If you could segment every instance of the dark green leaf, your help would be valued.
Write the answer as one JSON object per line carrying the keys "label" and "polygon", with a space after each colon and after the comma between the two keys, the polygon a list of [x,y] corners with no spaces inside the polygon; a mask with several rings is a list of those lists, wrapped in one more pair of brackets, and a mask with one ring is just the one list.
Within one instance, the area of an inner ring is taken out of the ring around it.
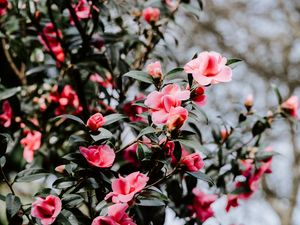
{"label": "dark green leaf", "polygon": [[280,104],[282,104],[283,100],[283,99],[279,90],[277,86],[273,84],[271,85],[277,97],[279,105]]}
{"label": "dark green leaf", "polygon": [[9,140],[11,140],[11,139],[10,135],[9,135],[5,133],[0,133],[0,157],[2,156],[6,153],[7,147]]}
{"label": "dark green leaf", "polygon": [[28,182],[42,178],[45,178],[49,173],[49,172],[43,169],[37,168],[31,168],[24,170],[18,173],[15,179],[16,182]]}
{"label": "dark green leaf", "polygon": [[21,91],[21,87],[17,87],[8,89],[5,90],[0,92],[0,101],[7,99],[13,96],[19,92]]}
{"label": "dark green leaf", "polygon": [[173,143],[175,143],[174,152],[173,150],[173,155],[178,162],[180,161],[182,154],[182,149],[180,143],[177,141]]}
{"label": "dark green leaf", "polygon": [[82,196],[75,194],[66,194],[68,195],[64,195],[64,197],[62,199],[62,203],[64,207],[69,208],[75,208],[80,206],[84,200],[82,197]]}
{"label": "dark green leaf", "polygon": [[228,66],[242,61],[242,59],[234,58],[230,59],[229,59],[226,64]]}
{"label": "dark green leaf", "polygon": [[138,199],[136,203],[137,205],[142,206],[164,206],[166,205],[165,202],[162,201],[158,199]]}
{"label": "dark green leaf", "polygon": [[105,125],[109,125],[113,123],[123,119],[127,117],[121,114],[115,113],[116,114],[111,114],[104,117],[105,121]]}
{"label": "dark green leaf", "polygon": [[56,220],[59,223],[57,224],[72,225],[77,225],[79,224],[77,219],[75,215],[71,212],[65,209],[63,209],[59,215]]}
{"label": "dark green leaf", "polygon": [[91,135],[91,136],[95,142],[102,140],[109,139],[114,136],[113,135],[113,134],[108,130],[104,128],[100,128],[99,130],[100,134],[96,135]]}
{"label": "dark green leaf", "polygon": [[7,216],[9,219],[16,215],[20,209],[21,207],[21,202],[19,198],[19,197],[16,196],[10,193],[6,196],[6,212]]}
{"label": "dark green leaf", "polygon": [[279,154],[279,153],[272,151],[260,151],[255,154],[255,159],[259,161],[262,161],[267,160],[274,156]]}
{"label": "dark green leaf", "polygon": [[63,118],[65,119],[69,119],[81,124],[85,126],[85,123],[78,117],[73,115],[67,114],[63,114],[65,115],[61,115],[54,118],[55,119]]}
{"label": "dark green leaf", "polygon": [[178,141],[183,145],[189,147],[193,149],[195,149],[195,150],[200,148],[200,143],[197,142],[197,141],[190,139],[176,139],[172,141]]}
{"label": "dark green leaf", "polygon": [[138,139],[143,136],[147,134],[156,133],[157,131],[155,128],[151,127],[147,127],[143,129],[142,129],[138,136],[137,135],[137,139]]}
{"label": "dark green leaf", "polygon": [[214,185],[214,182],[212,178],[204,173],[200,171],[196,172],[192,172],[186,171],[187,174],[192,176],[196,178],[207,182],[211,185]]}
{"label": "dark green leaf", "polygon": [[174,76],[175,75],[178,73],[182,72],[184,69],[182,68],[177,68],[173,69],[167,73],[164,77],[166,79],[172,79]]}
{"label": "dark green leaf", "polygon": [[263,133],[267,127],[266,123],[261,122],[263,121],[258,120],[254,125],[252,129],[252,133],[254,137],[255,136],[259,135]]}
{"label": "dark green leaf", "polygon": [[3,168],[6,162],[6,160],[5,156],[2,156],[0,159],[0,166]]}
{"label": "dark green leaf", "polygon": [[147,73],[142,71],[131,71],[123,75],[124,76],[132,78],[146,83],[153,84],[153,82],[154,82],[152,77]]}

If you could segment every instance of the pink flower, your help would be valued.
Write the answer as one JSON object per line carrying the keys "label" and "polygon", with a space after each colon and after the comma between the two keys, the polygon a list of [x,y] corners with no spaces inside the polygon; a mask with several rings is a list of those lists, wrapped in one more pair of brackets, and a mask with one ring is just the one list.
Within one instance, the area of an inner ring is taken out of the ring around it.
{"label": "pink flower", "polygon": [[126,213],[127,208],[128,210],[128,205],[125,203],[117,203],[119,204],[115,204],[108,207],[108,215],[106,216],[100,216],[98,217],[93,220],[92,225],[136,225],[130,217]]}
{"label": "pink flower", "polygon": [[37,218],[40,219],[42,225],[49,225],[53,223],[60,212],[62,208],[62,204],[60,199],[57,197],[52,195],[48,195],[45,199],[39,197],[36,201],[32,203],[31,214],[32,216]]}
{"label": "pink flower", "polygon": [[56,115],[60,115],[66,113],[67,113],[69,108],[73,108],[75,114],[77,114],[81,112],[82,111],[82,107],[80,104],[78,96],[71,86],[69,85],[65,85],[61,93],[58,93],[57,89],[59,88],[56,85],[54,88],[54,92],[50,94],[50,100],[53,102],[58,104],[59,106],[56,108],[55,113]]}
{"label": "pink flower", "polygon": [[39,131],[34,131],[34,130],[32,131],[26,131],[27,135],[22,139],[21,139],[20,143],[23,145],[24,149],[23,156],[25,160],[29,163],[33,161],[34,155],[34,151],[35,151],[39,149],[41,145],[41,141],[42,135]]}
{"label": "pink flower", "polygon": [[113,79],[111,75],[106,75],[106,78],[102,78],[99,74],[95,73],[90,76],[90,80],[97,83],[101,86],[105,88],[113,88],[114,86]]}
{"label": "pink flower", "polygon": [[222,141],[224,141],[230,136],[230,132],[227,132],[229,131],[225,128],[223,129],[221,129],[220,133]]}
{"label": "pink flower", "polygon": [[12,109],[10,104],[9,101],[5,100],[3,103],[2,108],[3,113],[0,116],[0,124],[7,128],[8,127],[11,125],[11,122],[13,115]]}
{"label": "pink flower", "polygon": [[206,102],[205,88],[200,86],[196,88],[192,91],[191,96],[191,100],[195,102],[196,104],[200,106],[204,106]]}
{"label": "pink flower", "polygon": [[184,68],[185,72],[193,75],[194,80],[195,80],[201,85],[206,86],[204,85],[215,84],[221,82],[227,82],[231,81],[232,73],[232,71],[230,67],[226,66],[227,59],[216,52],[201,52],[197,58],[192,60],[184,66]]}
{"label": "pink flower", "polygon": [[248,111],[252,108],[253,104],[253,95],[251,94],[249,94],[246,98],[244,102],[244,104]]}
{"label": "pink flower", "polygon": [[0,16],[4,15],[6,12],[8,5],[8,1],[6,0],[0,0]]}
{"label": "pink flower", "polygon": [[226,212],[229,212],[230,208],[233,207],[237,207],[239,205],[238,200],[238,195],[227,195],[227,199]]}
{"label": "pink flower", "polygon": [[55,171],[59,173],[63,173],[65,171],[65,167],[67,166],[64,165],[59,165],[61,166],[57,166],[55,169]]}
{"label": "pink flower", "polygon": [[152,22],[155,22],[159,20],[160,14],[160,10],[157,8],[148,7],[144,9],[142,13],[144,20],[148,22],[148,23]]}
{"label": "pink flower", "polygon": [[290,115],[295,118],[299,117],[298,116],[298,111],[297,113],[299,106],[299,101],[297,96],[291,96],[290,98],[281,104],[281,108],[285,111]]}
{"label": "pink flower", "polygon": [[142,95],[139,96],[136,96],[134,100],[126,103],[123,107],[124,114],[128,116],[130,120],[130,121],[135,122],[144,121],[146,120],[142,117],[138,116],[138,115],[142,114],[142,113],[147,111],[147,109],[141,106],[135,105],[134,104],[136,101],[141,100],[145,97]]}
{"label": "pink flower", "polygon": [[180,90],[180,87],[176,84],[169,84],[163,88],[161,92],[155,91],[149,94],[145,101],[145,105],[149,107],[152,112],[152,117],[153,123],[157,125],[161,124],[165,124],[170,119],[174,120],[174,116],[178,115],[185,119],[185,114],[187,117],[187,112],[181,105],[182,100],[187,100],[190,96],[190,92],[187,90]]}
{"label": "pink flower", "polygon": [[[57,38],[55,28],[53,24],[51,23],[47,23],[43,29],[43,33],[45,37],[46,37],[47,43],[45,41],[41,35],[38,36],[40,41],[43,45],[46,50],[48,51],[52,51],[55,56],[57,61],[60,62],[64,62],[65,56],[62,46],[61,47],[60,43]],[[59,38],[62,38],[62,34],[60,30],[58,30],[58,34]],[[48,43],[49,45],[49,46],[46,44]]]}
{"label": "pink flower", "polygon": [[115,154],[114,150],[107,145],[102,145],[100,146],[89,146],[88,148],[80,146],[79,148],[81,153],[87,160],[91,165],[102,168],[107,168],[112,166],[115,158]]}
{"label": "pink flower", "polygon": [[206,194],[198,189],[194,188],[193,191],[194,196],[193,201],[192,210],[196,213],[196,217],[202,222],[206,221],[209,218],[215,215],[211,207],[211,204],[215,202],[217,198],[217,195],[211,194]]}
{"label": "pink flower", "polygon": [[77,6],[76,4],[75,10],[76,14],[79,19],[87,19],[91,17],[90,7],[87,1],[85,0],[79,0]]}
{"label": "pink flower", "polygon": [[156,62],[148,64],[146,68],[147,71],[149,75],[153,77],[155,79],[161,79],[163,74],[162,71],[161,63],[158,61],[156,61]]}
{"label": "pink flower", "polygon": [[139,172],[134,172],[125,177],[119,176],[119,178],[112,181],[112,192],[108,193],[105,198],[105,200],[112,198],[112,202],[117,203],[123,202],[124,203],[131,201],[135,194],[141,191],[146,185],[149,179],[147,176]]}
{"label": "pink flower", "polygon": [[101,113],[97,113],[93,115],[88,119],[87,123],[87,127],[92,131],[96,131],[105,124],[105,120]]}
{"label": "pink flower", "polygon": [[200,170],[204,167],[204,163],[201,157],[198,153],[193,153],[186,156],[185,156],[181,159],[181,163],[185,166],[188,171],[192,172],[196,172]]}

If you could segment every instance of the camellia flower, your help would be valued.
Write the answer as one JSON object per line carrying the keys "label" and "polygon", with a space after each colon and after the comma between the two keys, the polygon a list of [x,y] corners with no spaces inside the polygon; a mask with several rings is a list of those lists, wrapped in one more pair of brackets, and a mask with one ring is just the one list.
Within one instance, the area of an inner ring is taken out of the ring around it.
{"label": "camellia flower", "polygon": [[204,163],[201,157],[198,153],[193,153],[185,156],[181,159],[181,163],[185,166],[188,171],[192,172],[196,172],[200,170],[204,167]]}
{"label": "camellia flower", "polygon": [[176,129],[178,129],[183,126],[184,122],[187,120],[188,116],[188,111],[182,107],[177,107],[175,108],[171,108],[169,112],[168,119],[166,123],[167,128],[170,132]]}
{"label": "camellia flower", "polygon": [[230,212],[229,211],[231,207],[235,207],[239,206],[238,199],[238,195],[227,195],[227,202],[226,209],[225,207],[226,212]]}
{"label": "camellia flower", "polygon": [[144,20],[148,22],[148,23],[152,22],[155,22],[159,20],[160,14],[160,10],[157,8],[148,7],[144,9],[142,13]]}
{"label": "camellia flower", "polygon": [[117,203],[123,202],[124,203],[131,201],[135,194],[141,191],[146,185],[149,179],[150,178],[139,172],[134,172],[125,177],[119,176],[119,178],[112,181],[112,192],[108,193],[105,198],[105,200],[112,198],[112,202]]}
{"label": "camellia flower", "polygon": [[6,0],[0,0],[0,16],[4,15],[6,12],[8,5],[8,1]]}
{"label": "camellia flower", "polygon": [[79,19],[87,19],[91,17],[90,6],[86,0],[79,0],[77,6],[76,4],[75,10],[76,14]]}
{"label": "camellia flower", "polygon": [[136,225],[130,217],[126,213],[127,208],[128,210],[128,205],[125,203],[117,203],[119,204],[115,204],[108,207],[108,215],[106,216],[101,216],[97,217],[93,220],[92,225]]}
{"label": "camellia flower", "polygon": [[7,128],[8,127],[11,125],[12,115],[13,117],[12,109],[10,104],[7,100],[3,102],[2,109],[3,113],[0,116],[0,124]]}
{"label": "camellia flower", "polygon": [[178,115],[182,117],[179,119],[186,119],[188,113],[186,109],[184,109],[181,105],[182,100],[187,100],[190,96],[190,92],[187,90],[180,90],[180,87],[176,84],[169,84],[163,88],[161,92],[155,91],[148,95],[145,101],[145,105],[149,107],[152,112],[152,117],[153,123],[157,125],[161,124],[165,124],[170,119],[169,123],[172,124],[175,122],[174,117]]}
{"label": "camellia flower", "polygon": [[[40,41],[43,45],[46,50],[48,51],[52,51],[55,56],[57,61],[60,62],[64,62],[65,56],[63,49],[58,40],[56,34],[57,36],[54,25],[51,23],[47,23],[43,29],[43,31],[42,31],[47,40],[47,44],[45,41],[41,35],[38,36]],[[62,38],[62,34],[60,30],[58,30],[59,39],[60,38]],[[47,45],[48,42],[49,46]]]}
{"label": "camellia flower", "polygon": [[33,131],[35,130],[29,131],[28,130],[24,132],[27,134],[20,142],[23,145],[24,149],[23,156],[25,160],[29,163],[33,161],[34,155],[34,151],[38,150],[39,149],[41,145],[41,141],[42,135],[39,131]]}
{"label": "camellia flower", "polygon": [[149,75],[153,77],[155,79],[161,79],[163,74],[162,71],[161,63],[158,61],[156,61],[156,62],[148,64],[146,67],[146,69]]}
{"label": "camellia flower", "polygon": [[201,85],[206,86],[204,85],[215,84],[221,82],[227,82],[231,81],[232,73],[232,69],[228,66],[226,66],[227,60],[226,58],[221,56],[219,53],[215,52],[201,52],[198,57],[194,59],[187,63],[184,67],[184,71],[187,73],[192,74],[193,78]]}
{"label": "camellia flower", "polygon": [[299,101],[297,96],[291,96],[291,97],[281,104],[281,108],[293,117],[296,118],[298,117],[298,113],[297,111],[299,107]]}
{"label": "camellia flower", "polygon": [[74,109],[74,113],[76,114],[82,111],[82,107],[80,104],[78,96],[71,86],[69,85],[65,85],[61,93],[59,94],[57,90],[58,88],[56,85],[54,88],[54,92],[50,94],[50,101],[55,102],[53,103],[57,103],[60,105],[56,108],[55,113],[56,115],[60,115],[66,113],[67,113],[67,109],[70,107]]}
{"label": "camellia flower", "polygon": [[32,216],[37,218],[40,219],[42,225],[49,225],[53,223],[61,211],[62,207],[62,205],[61,200],[57,197],[53,195],[50,195],[45,198],[46,199],[38,197],[36,201],[32,203],[31,214]]}
{"label": "camellia flower", "polygon": [[250,111],[251,107],[252,109],[253,103],[253,95],[251,94],[249,94],[246,98],[244,102],[244,104],[248,111]]}
{"label": "camellia flower", "polygon": [[217,195],[211,194],[207,194],[203,192],[196,188],[194,188],[192,192],[194,193],[193,203],[191,207],[190,207],[194,213],[195,212],[197,218],[202,222],[206,221],[209,218],[215,215],[211,207],[211,204],[215,202],[217,198]]}
{"label": "camellia flower", "polygon": [[87,122],[87,125],[86,126],[92,131],[96,131],[105,124],[105,120],[102,114],[100,113],[96,113],[90,117]]}
{"label": "camellia flower", "polygon": [[89,163],[97,167],[103,168],[107,168],[112,166],[115,158],[115,154],[114,150],[107,145],[103,145],[99,146],[89,146],[88,148],[80,146],[79,148],[82,155],[86,158]]}

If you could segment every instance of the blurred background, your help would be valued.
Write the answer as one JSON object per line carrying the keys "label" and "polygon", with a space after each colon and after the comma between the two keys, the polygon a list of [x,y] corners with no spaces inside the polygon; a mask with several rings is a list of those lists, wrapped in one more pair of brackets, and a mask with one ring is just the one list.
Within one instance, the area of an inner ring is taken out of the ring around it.
{"label": "blurred background", "polygon": [[[170,23],[167,32],[169,42],[159,45],[156,51],[156,56],[171,55],[178,60],[175,64],[183,65],[193,57],[196,52],[213,50],[221,53],[228,58],[239,58],[244,61],[235,68],[233,82],[215,87],[207,92],[208,102],[204,109],[213,119],[220,115],[230,120],[240,109],[240,104],[251,93],[254,97],[254,106],[257,111],[262,112],[269,106],[275,105],[277,100],[271,85],[274,84],[278,86],[284,98],[294,95],[300,96],[300,0],[204,0],[203,11],[193,11],[193,5],[188,5],[189,9],[181,9],[175,23]],[[214,204],[216,217],[208,220],[204,225],[300,225],[300,217],[299,191],[300,181],[300,135],[299,128],[288,125],[279,121],[275,125],[271,135],[264,141],[280,154],[274,158],[272,166],[273,173],[267,176],[263,181],[261,191],[257,193],[248,201],[241,202],[241,206],[233,209],[228,213],[225,212],[226,199],[222,199]],[[174,216],[170,210],[166,224],[181,225],[182,221],[174,219]],[[0,69],[9,70],[2,60],[0,60]],[[4,57],[2,49],[0,49],[0,59]],[[218,101],[218,99],[224,99],[224,95],[227,101]],[[172,67],[172,61],[168,66]]]}
{"label": "blurred background", "polygon": [[[181,10],[182,16],[177,21],[180,26],[170,27],[170,41],[169,48],[179,59],[181,65],[188,61],[196,52],[213,50],[221,53],[229,58],[239,58],[244,61],[234,70],[233,82],[207,90],[208,103],[205,107],[205,111],[217,112],[216,116],[221,115],[229,120],[232,114],[239,110],[239,106],[233,107],[234,103],[243,102],[247,95],[254,94],[254,106],[257,111],[264,111],[269,106],[275,105],[276,97],[271,87],[272,83],[278,86],[284,98],[294,95],[300,96],[300,0],[294,0],[206,0],[204,4],[204,10],[196,15]],[[240,207],[233,209],[227,214],[224,209],[226,203],[225,198],[215,204],[216,219],[208,220],[205,225],[221,224],[228,225],[296,225],[300,224],[299,188],[300,184],[300,133],[298,127],[289,126],[279,121],[274,125],[272,134],[264,141],[280,154],[274,158],[272,166],[273,173],[267,176],[263,182],[261,191],[255,195],[247,202],[242,202]],[[172,37],[175,33],[179,34],[179,48],[176,48]],[[224,99],[224,95],[228,101],[218,101],[218,99]],[[169,217],[170,224],[175,222]],[[179,220],[177,224],[182,224]]]}

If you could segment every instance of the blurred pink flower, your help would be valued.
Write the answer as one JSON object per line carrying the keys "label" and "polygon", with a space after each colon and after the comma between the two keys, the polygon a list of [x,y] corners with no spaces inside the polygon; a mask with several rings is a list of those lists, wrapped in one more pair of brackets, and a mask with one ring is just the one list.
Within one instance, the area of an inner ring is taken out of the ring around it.
{"label": "blurred pink flower", "polygon": [[39,131],[33,131],[35,130],[29,131],[27,129],[26,133],[26,137],[25,137],[19,142],[23,145],[24,149],[23,156],[25,160],[29,163],[33,161],[34,155],[34,151],[38,150],[39,149],[41,145],[41,141],[42,135]]}
{"label": "blurred pink flower", "polygon": [[160,10],[157,8],[148,7],[144,9],[142,13],[144,20],[148,22],[148,23],[152,22],[155,22],[159,20],[160,14]]}
{"label": "blurred pink flower", "polygon": [[8,127],[11,125],[11,122],[13,115],[12,109],[10,104],[8,100],[6,100],[3,102],[2,109],[3,113],[0,116],[0,124],[7,128]]}
{"label": "blurred pink flower", "polygon": [[293,117],[296,118],[298,117],[298,111],[297,113],[299,106],[299,101],[297,96],[291,96],[291,97],[281,104],[281,108],[284,110]]}
{"label": "blurred pink flower", "polygon": [[181,159],[181,163],[185,166],[188,171],[192,172],[196,172],[200,170],[204,167],[204,163],[199,153],[193,153],[185,156]]}
{"label": "blurred pink flower", "polygon": [[6,12],[8,5],[8,1],[6,0],[0,0],[0,16],[4,15]]}
{"label": "blurred pink flower", "polygon": [[149,75],[153,77],[155,79],[161,79],[163,74],[162,75],[162,70],[161,63],[158,61],[151,63],[146,66],[146,69]]}
{"label": "blurred pink flower", "polygon": [[219,53],[215,52],[201,52],[197,58],[192,60],[185,65],[184,69],[186,73],[192,74],[193,78],[201,85],[206,86],[204,85],[215,84],[221,82],[227,82],[231,81],[232,73],[232,69],[228,66],[226,66],[227,60],[226,58],[221,56]]}

